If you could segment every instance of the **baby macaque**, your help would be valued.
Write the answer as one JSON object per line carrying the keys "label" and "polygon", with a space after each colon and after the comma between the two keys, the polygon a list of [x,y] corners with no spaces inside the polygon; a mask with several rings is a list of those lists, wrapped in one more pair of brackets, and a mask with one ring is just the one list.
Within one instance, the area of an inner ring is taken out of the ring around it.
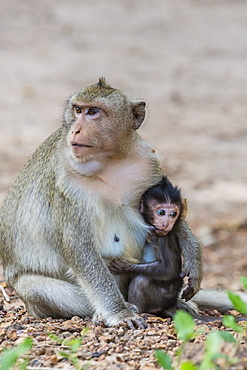
{"label": "baby macaque", "polygon": [[176,233],[180,221],[185,218],[187,211],[186,201],[182,199],[180,190],[172,185],[167,177],[163,177],[161,181],[156,185],[148,189],[142,197],[140,211],[145,221],[149,224],[150,232],[144,249],[143,260],[141,263],[131,263],[122,259],[116,259],[110,265],[110,271],[115,274],[126,274],[131,276],[128,293],[128,302],[137,306],[140,313],[144,312],[157,314],[158,313],[164,316],[172,316],[177,303],[177,299],[183,284],[182,261],[181,252],[178,239]]}

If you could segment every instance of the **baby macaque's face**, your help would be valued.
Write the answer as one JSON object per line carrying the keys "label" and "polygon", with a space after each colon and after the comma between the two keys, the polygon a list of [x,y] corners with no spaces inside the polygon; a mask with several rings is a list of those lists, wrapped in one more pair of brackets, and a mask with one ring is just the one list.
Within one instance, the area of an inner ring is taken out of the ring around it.
{"label": "baby macaque's face", "polygon": [[151,217],[152,221],[152,225],[156,228],[152,231],[156,234],[160,236],[163,236],[170,232],[175,224],[179,216],[180,212],[180,208],[175,204],[167,203],[162,204],[154,203],[150,209],[151,211],[152,209],[152,215]]}

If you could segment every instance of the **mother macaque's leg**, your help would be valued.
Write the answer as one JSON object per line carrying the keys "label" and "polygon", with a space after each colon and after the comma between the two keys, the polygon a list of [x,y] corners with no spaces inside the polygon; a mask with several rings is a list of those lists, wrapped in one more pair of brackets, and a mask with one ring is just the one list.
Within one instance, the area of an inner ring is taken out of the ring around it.
{"label": "mother macaque's leg", "polygon": [[39,275],[26,274],[19,277],[15,285],[15,289],[25,303],[29,314],[37,318],[41,318],[50,316],[56,318],[70,318],[73,316],[78,316],[83,317],[88,316],[92,316],[94,311],[86,296],[82,294],[82,288],[77,286],[75,284],[65,281]]}

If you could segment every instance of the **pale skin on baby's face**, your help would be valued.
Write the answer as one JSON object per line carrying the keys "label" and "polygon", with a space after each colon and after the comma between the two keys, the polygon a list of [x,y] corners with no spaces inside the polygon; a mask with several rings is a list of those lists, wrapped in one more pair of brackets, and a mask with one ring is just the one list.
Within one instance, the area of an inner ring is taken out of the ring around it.
{"label": "pale skin on baby's face", "polygon": [[162,236],[167,235],[173,228],[180,214],[180,209],[176,204],[166,203],[156,204],[152,207],[152,216],[153,220],[152,225],[156,228],[154,231],[157,235]]}

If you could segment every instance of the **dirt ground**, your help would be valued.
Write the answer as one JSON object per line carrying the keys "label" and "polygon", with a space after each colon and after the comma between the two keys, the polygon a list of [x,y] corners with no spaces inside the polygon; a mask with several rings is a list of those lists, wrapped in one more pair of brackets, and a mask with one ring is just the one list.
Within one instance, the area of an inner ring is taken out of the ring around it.
{"label": "dirt ground", "polygon": [[99,76],[105,76],[110,84],[125,91],[130,95],[145,99],[148,104],[148,116],[139,133],[143,138],[155,144],[166,159],[167,171],[174,183],[178,183],[189,202],[189,221],[196,235],[200,237],[204,246],[204,288],[240,289],[239,277],[247,274],[247,122],[247,75],[246,71],[247,49],[247,4],[245,0],[199,0],[130,0],[86,1],[72,0],[34,1],[2,0],[0,6],[0,203],[23,165],[34,150],[61,123],[64,102],[71,93],[96,82]]}

